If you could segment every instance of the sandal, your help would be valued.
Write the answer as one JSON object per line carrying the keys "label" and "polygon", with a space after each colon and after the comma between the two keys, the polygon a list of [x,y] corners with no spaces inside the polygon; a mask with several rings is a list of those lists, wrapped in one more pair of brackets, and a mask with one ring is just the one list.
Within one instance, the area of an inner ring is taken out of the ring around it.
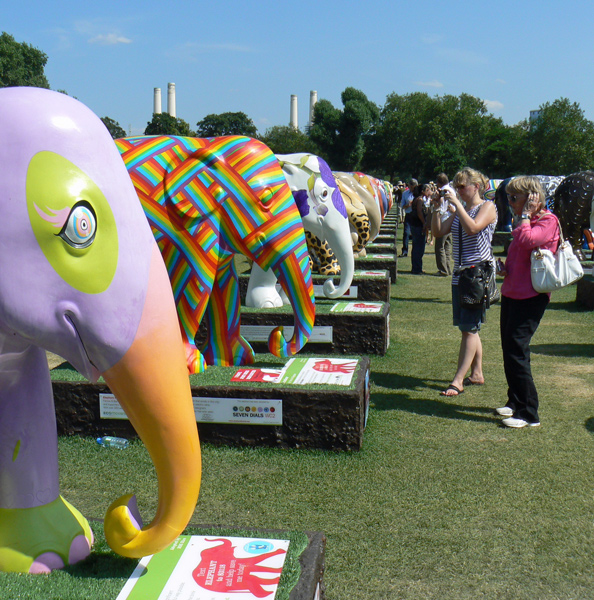
{"label": "sandal", "polygon": [[[450,384],[446,389],[440,392],[440,395],[448,397],[452,397],[457,396],[463,393],[464,393],[464,389],[460,389],[456,386],[452,384]],[[457,392],[452,394],[448,393],[451,390],[455,392]]]}
{"label": "sandal", "polygon": [[480,386],[485,384],[485,382],[476,382],[471,380],[470,377],[468,377],[463,380],[463,383],[465,387],[469,386],[476,385]]}

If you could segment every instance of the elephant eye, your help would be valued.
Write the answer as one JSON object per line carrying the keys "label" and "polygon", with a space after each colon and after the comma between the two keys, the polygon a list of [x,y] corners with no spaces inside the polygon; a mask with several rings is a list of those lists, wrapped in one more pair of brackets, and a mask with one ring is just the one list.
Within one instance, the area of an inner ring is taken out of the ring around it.
{"label": "elephant eye", "polygon": [[86,248],[91,245],[95,237],[96,231],[96,216],[94,211],[90,204],[84,200],[74,205],[70,213],[64,226],[58,235],[67,243],[75,248]]}
{"label": "elephant eye", "polygon": [[325,188],[322,194],[322,198],[326,198],[328,195],[328,190],[326,189]]}

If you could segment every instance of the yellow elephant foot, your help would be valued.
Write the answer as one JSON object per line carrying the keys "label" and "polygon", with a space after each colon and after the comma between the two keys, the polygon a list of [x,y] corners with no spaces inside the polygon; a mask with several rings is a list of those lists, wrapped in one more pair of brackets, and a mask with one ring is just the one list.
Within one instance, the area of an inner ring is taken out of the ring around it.
{"label": "yellow elephant foot", "polygon": [[85,517],[76,509],[60,496],[51,503],[34,508],[12,509],[0,509],[0,571],[38,574],[50,572],[81,561],[89,555],[93,542],[93,534]]}

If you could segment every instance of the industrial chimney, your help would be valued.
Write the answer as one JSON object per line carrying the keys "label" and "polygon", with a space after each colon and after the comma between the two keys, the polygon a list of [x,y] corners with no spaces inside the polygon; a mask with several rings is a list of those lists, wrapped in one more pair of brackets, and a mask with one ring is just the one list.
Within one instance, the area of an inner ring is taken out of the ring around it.
{"label": "industrial chimney", "polygon": [[154,88],[154,103],[153,114],[161,114],[162,110],[161,97],[161,89],[159,88]]}
{"label": "industrial chimney", "polygon": [[310,129],[313,124],[314,110],[318,99],[317,96],[317,91],[313,90],[311,91],[310,92],[310,97],[309,118],[309,125]]}
{"label": "industrial chimney", "polygon": [[175,118],[176,116],[176,100],[175,83],[168,83],[168,114]]}
{"label": "industrial chimney", "polygon": [[298,129],[298,114],[297,99],[297,95],[291,95],[290,100],[290,127],[295,128],[293,129]]}

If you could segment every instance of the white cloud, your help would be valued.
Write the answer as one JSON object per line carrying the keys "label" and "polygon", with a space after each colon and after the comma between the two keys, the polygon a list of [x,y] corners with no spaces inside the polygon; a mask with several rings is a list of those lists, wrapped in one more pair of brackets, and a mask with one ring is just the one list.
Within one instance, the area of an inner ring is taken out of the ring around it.
{"label": "white cloud", "polygon": [[442,88],[444,84],[436,80],[432,80],[434,81],[423,82],[419,81],[414,82],[415,84],[416,85],[424,87]]}
{"label": "white cloud", "polygon": [[90,39],[88,43],[97,43],[103,45],[108,45],[127,44],[132,43],[132,40],[121,35],[114,33],[107,34],[100,34]]}
{"label": "white cloud", "polygon": [[105,19],[98,18],[89,20],[78,20],[74,22],[74,31],[78,34],[87,38],[88,43],[93,44],[107,45],[128,44],[132,43],[131,39],[125,36],[120,33],[120,27],[116,24]]}
{"label": "white cloud", "polygon": [[484,100],[484,104],[488,111],[495,112],[503,109],[504,105],[499,101],[493,100]]}

